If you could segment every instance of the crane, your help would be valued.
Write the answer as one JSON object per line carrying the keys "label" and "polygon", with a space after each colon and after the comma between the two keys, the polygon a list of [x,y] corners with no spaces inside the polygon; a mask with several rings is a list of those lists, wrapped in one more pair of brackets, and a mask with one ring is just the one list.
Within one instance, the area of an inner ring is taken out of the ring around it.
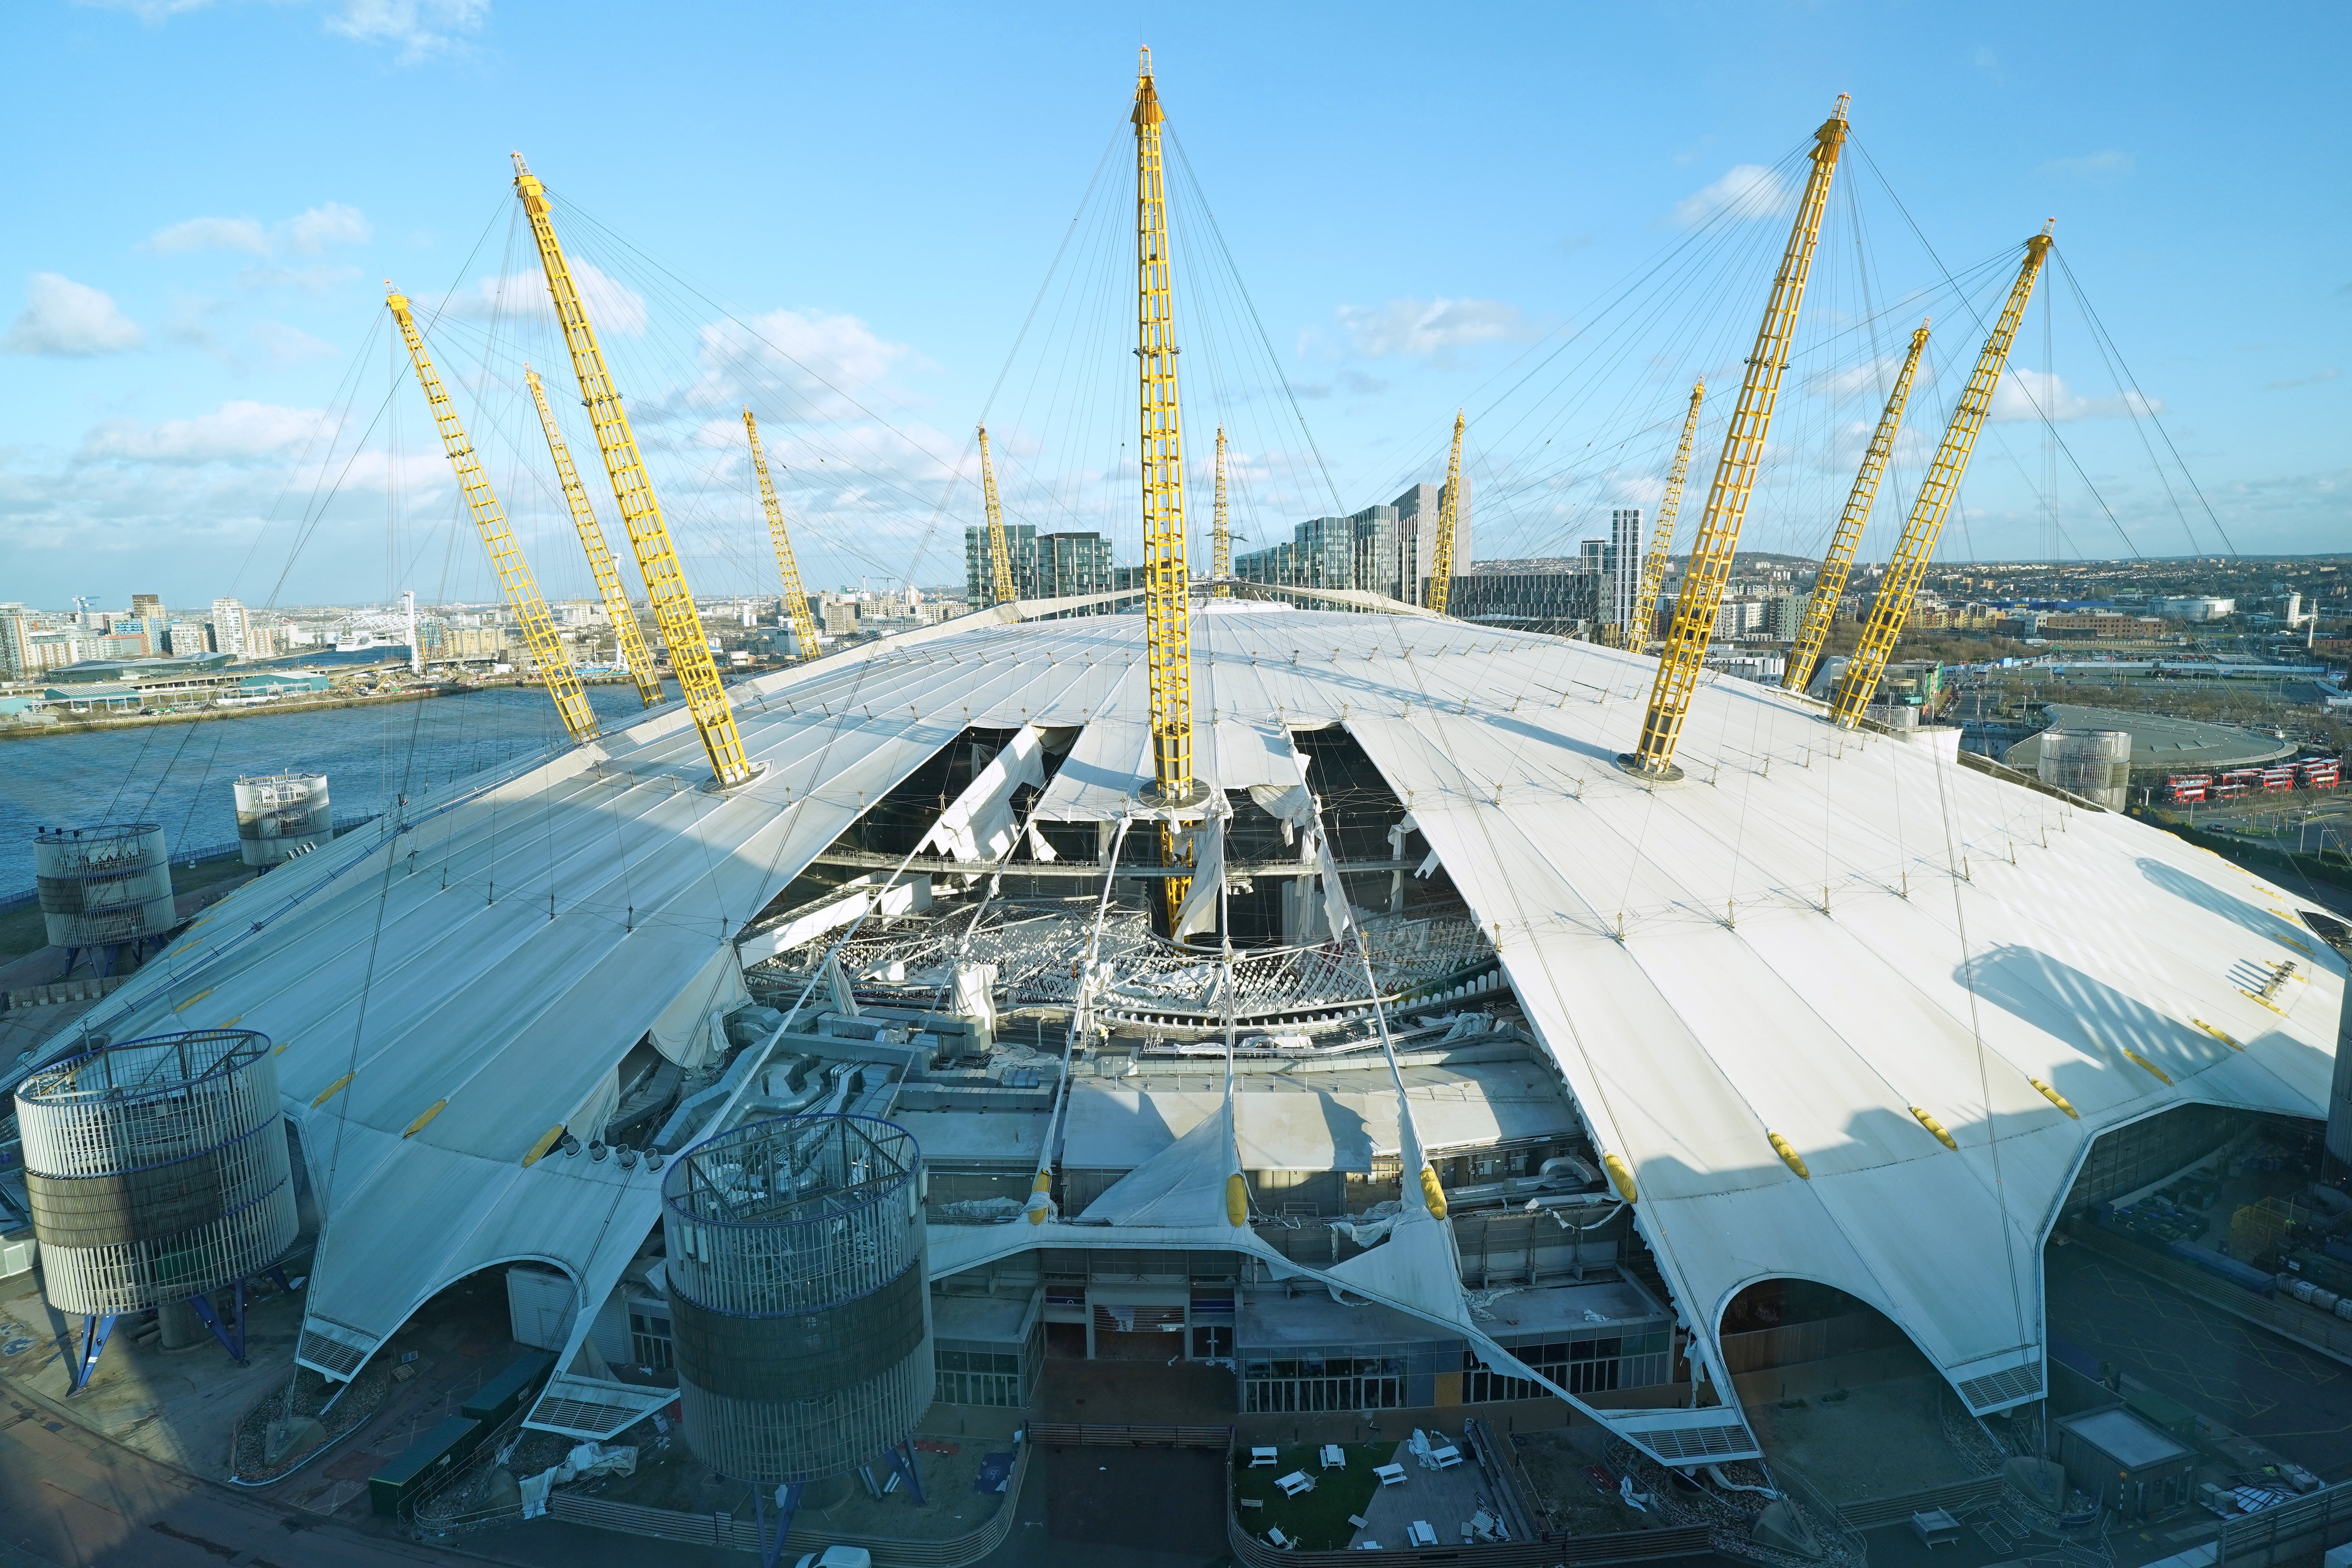
{"label": "crane", "polygon": [[607,471],[671,662],[720,789],[750,783],[759,773],[747,759],[736,722],[627,415],[554,230],[543,186],[515,152],[515,188],[530,225],[555,310]]}
{"label": "crane", "polygon": [[784,600],[783,607],[793,631],[797,657],[803,662],[818,657],[818,636],[779,500],[774,489],[754,416],[748,405],[742,412],[757,480],[780,573]]}
{"label": "crane", "polygon": [[1227,446],[1224,430],[1220,423],[1216,432],[1213,524],[1213,595],[1219,598],[1231,597],[1228,579],[1232,576],[1232,557],[1228,502]]}
{"label": "crane", "polygon": [[662,687],[614,562],[536,372],[526,363],[525,372],[566,500],[572,516],[610,621],[614,628],[618,650],[640,693],[643,705],[648,709],[663,701]]}
{"label": "crane", "polygon": [[1011,565],[1009,549],[985,426],[978,426],[984,507],[988,526],[990,559],[992,563],[993,604],[1005,605],[1013,604],[1018,597]]}
{"label": "crane", "polygon": [[1664,780],[1681,776],[1672,761],[1731,570],[1747,506],[1760,467],[1835,167],[1847,135],[1846,95],[1841,95],[1832,115],[1816,132],[1810,172],[1747,367],[1679,594],[1636,750],[1620,758],[1620,764],[1640,776]]}
{"label": "crane", "polygon": [[1461,479],[1462,452],[1465,423],[1464,411],[1457,409],[1445,484],[1441,492],[1436,535],[1433,542],[1430,585],[1427,592],[1426,607],[1435,614],[1445,615],[1451,581]]}
{"label": "crane", "polygon": [[1694,384],[1683,429],[1664,489],[1631,617],[1623,631],[1625,646],[1639,651],[1646,648],[1671,552],[1671,547],[1705,393],[1703,376]]}
{"label": "crane", "polygon": [[1913,335],[1909,350],[1860,468],[1788,657],[1783,678],[1783,689],[1801,693],[1811,682],[1889,459],[1918,363],[1929,336],[1930,322],[1926,319]]}
{"label": "crane", "polygon": [[1903,535],[1875,595],[1862,635],[1832,700],[1831,719],[1842,728],[1853,728],[1875,689],[1938,539],[1982,426],[2040,272],[2052,245],[2053,219],[2025,244],[2025,254],[2004,307],[1984,344],[1969,381],[1953,412],[1939,448],[1916,497]]}
{"label": "crane", "polygon": [[[1139,427],[1150,706],[1155,789],[1160,805],[1173,810],[1193,794],[1189,557],[1181,468],[1181,445],[1162,147],[1163,108],[1158,99],[1148,47],[1141,50],[1132,120],[1137,150]],[[1181,845],[1173,820],[1160,827],[1161,864],[1169,868],[1191,864],[1190,847]],[[1161,880],[1163,909],[1171,928],[1190,888],[1190,877],[1170,876]]]}
{"label": "crane", "polygon": [[599,727],[577,675],[561,644],[548,609],[415,322],[409,300],[387,282],[387,304],[404,340],[421,388],[425,393],[470,515],[481,537],[541,677],[572,742],[592,740]]}

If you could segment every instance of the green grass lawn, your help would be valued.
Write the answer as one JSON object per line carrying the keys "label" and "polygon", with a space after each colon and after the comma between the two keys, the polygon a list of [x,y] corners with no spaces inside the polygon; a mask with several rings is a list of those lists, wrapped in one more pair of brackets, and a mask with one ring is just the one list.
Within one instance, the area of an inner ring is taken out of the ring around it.
{"label": "green grass lawn", "polygon": [[[1236,1451],[1234,1489],[1237,1505],[1255,1500],[1262,1507],[1238,1507],[1238,1516],[1244,1529],[1263,1540],[1270,1527],[1278,1526],[1304,1550],[1344,1550],[1355,1532],[1348,1516],[1361,1515],[1379,1485],[1372,1468],[1388,1461],[1395,1442],[1341,1446],[1348,1460],[1345,1469],[1322,1469],[1317,1457],[1319,1444],[1281,1446],[1276,1466],[1249,1467],[1246,1445]],[[1276,1478],[1302,1470],[1316,1482],[1315,1489],[1286,1499],[1275,1485]]]}

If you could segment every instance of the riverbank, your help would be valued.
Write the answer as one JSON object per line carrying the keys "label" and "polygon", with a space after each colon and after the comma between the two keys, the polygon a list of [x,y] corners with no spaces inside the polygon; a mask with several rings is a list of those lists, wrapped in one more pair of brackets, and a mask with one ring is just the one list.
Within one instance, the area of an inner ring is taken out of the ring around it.
{"label": "riverbank", "polygon": [[[313,713],[436,697],[460,696],[498,689],[538,689],[538,681],[529,676],[417,687],[404,687],[371,693],[350,693],[316,700],[285,700],[223,708],[208,707],[166,711],[61,717],[49,721],[0,725],[0,740],[105,732],[260,716]],[[583,678],[583,686],[634,687],[630,677],[620,675]]]}

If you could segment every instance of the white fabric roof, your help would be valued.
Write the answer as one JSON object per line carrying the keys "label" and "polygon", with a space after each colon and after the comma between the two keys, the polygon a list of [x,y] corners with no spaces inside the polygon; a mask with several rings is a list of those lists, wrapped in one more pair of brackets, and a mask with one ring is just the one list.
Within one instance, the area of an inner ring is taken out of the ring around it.
{"label": "white fabric roof", "polygon": [[[2293,921],[2289,895],[2168,835],[1959,766],[1939,743],[1833,731],[1811,704],[1728,677],[1702,683],[1682,736],[1683,783],[1650,790],[1611,765],[1635,737],[1654,666],[1647,657],[1444,619],[1253,607],[1193,619],[1201,769],[1226,787],[1289,783],[1265,736],[1342,722],[1386,776],[1500,950],[1518,994],[1601,1144],[1635,1172],[1639,1218],[1677,1299],[1706,1335],[1734,1291],[1768,1275],[1821,1279],[1885,1310],[1984,1408],[2032,1393],[1999,1374],[2040,1359],[2040,1241],[2093,1135],[2189,1100],[2322,1117],[2345,986],[2343,962]],[[701,748],[677,709],[321,850],[233,895],[184,942],[95,1009],[87,1026],[117,1037],[236,1019],[286,1045],[278,1068],[335,1226],[311,1310],[373,1343],[450,1279],[507,1257],[545,1258],[603,1290],[654,1216],[654,1180],[577,1158],[520,1169],[524,1151],[596,1092],[619,1058],[735,931],[860,811],[968,724],[1085,726],[1047,797],[1078,816],[1108,811],[1142,770],[1142,618],[1134,615],[937,629],[734,688],[746,748],[772,772],[730,798],[704,793]],[[2245,992],[2280,961],[2298,965],[2270,1007]],[[1776,1157],[1766,1134],[1784,1137],[1811,1168],[1806,1181]],[[1948,1152],[1910,1111],[1935,1115],[1961,1146]],[[2026,1079],[2048,1082],[2082,1113],[2070,1121]],[[352,1083],[316,1110],[311,1099],[356,1068]]]}

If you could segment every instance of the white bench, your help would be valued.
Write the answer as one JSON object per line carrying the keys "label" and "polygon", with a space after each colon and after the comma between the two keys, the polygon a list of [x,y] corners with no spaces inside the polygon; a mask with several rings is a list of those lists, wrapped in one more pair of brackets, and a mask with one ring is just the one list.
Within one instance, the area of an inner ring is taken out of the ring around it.
{"label": "white bench", "polygon": [[1344,1468],[1346,1465],[1346,1456],[1343,1448],[1337,1445],[1325,1445],[1320,1447],[1318,1456],[1321,1466],[1326,1468]]}
{"label": "white bench", "polygon": [[1267,1540],[1280,1550],[1295,1550],[1297,1544],[1296,1539],[1286,1535],[1279,1526],[1269,1527]]}
{"label": "white bench", "polygon": [[1294,1498],[1314,1489],[1316,1482],[1303,1471],[1294,1471],[1277,1478],[1275,1483],[1286,1497]]}
{"label": "white bench", "polygon": [[1431,1448],[1427,1458],[1433,1468],[1441,1470],[1463,1463],[1462,1457],[1457,1447],[1451,1444]]}
{"label": "white bench", "polygon": [[1262,1465],[1272,1466],[1277,1463],[1277,1449],[1273,1447],[1253,1447],[1250,1450],[1250,1468]]}
{"label": "white bench", "polygon": [[1426,1521],[1413,1521],[1409,1527],[1409,1542],[1412,1545],[1427,1547],[1437,1545],[1437,1536],[1433,1527]]}
{"label": "white bench", "polygon": [[1374,1472],[1382,1486],[1403,1484],[1407,1479],[1407,1473],[1401,1464],[1391,1463],[1375,1467]]}

